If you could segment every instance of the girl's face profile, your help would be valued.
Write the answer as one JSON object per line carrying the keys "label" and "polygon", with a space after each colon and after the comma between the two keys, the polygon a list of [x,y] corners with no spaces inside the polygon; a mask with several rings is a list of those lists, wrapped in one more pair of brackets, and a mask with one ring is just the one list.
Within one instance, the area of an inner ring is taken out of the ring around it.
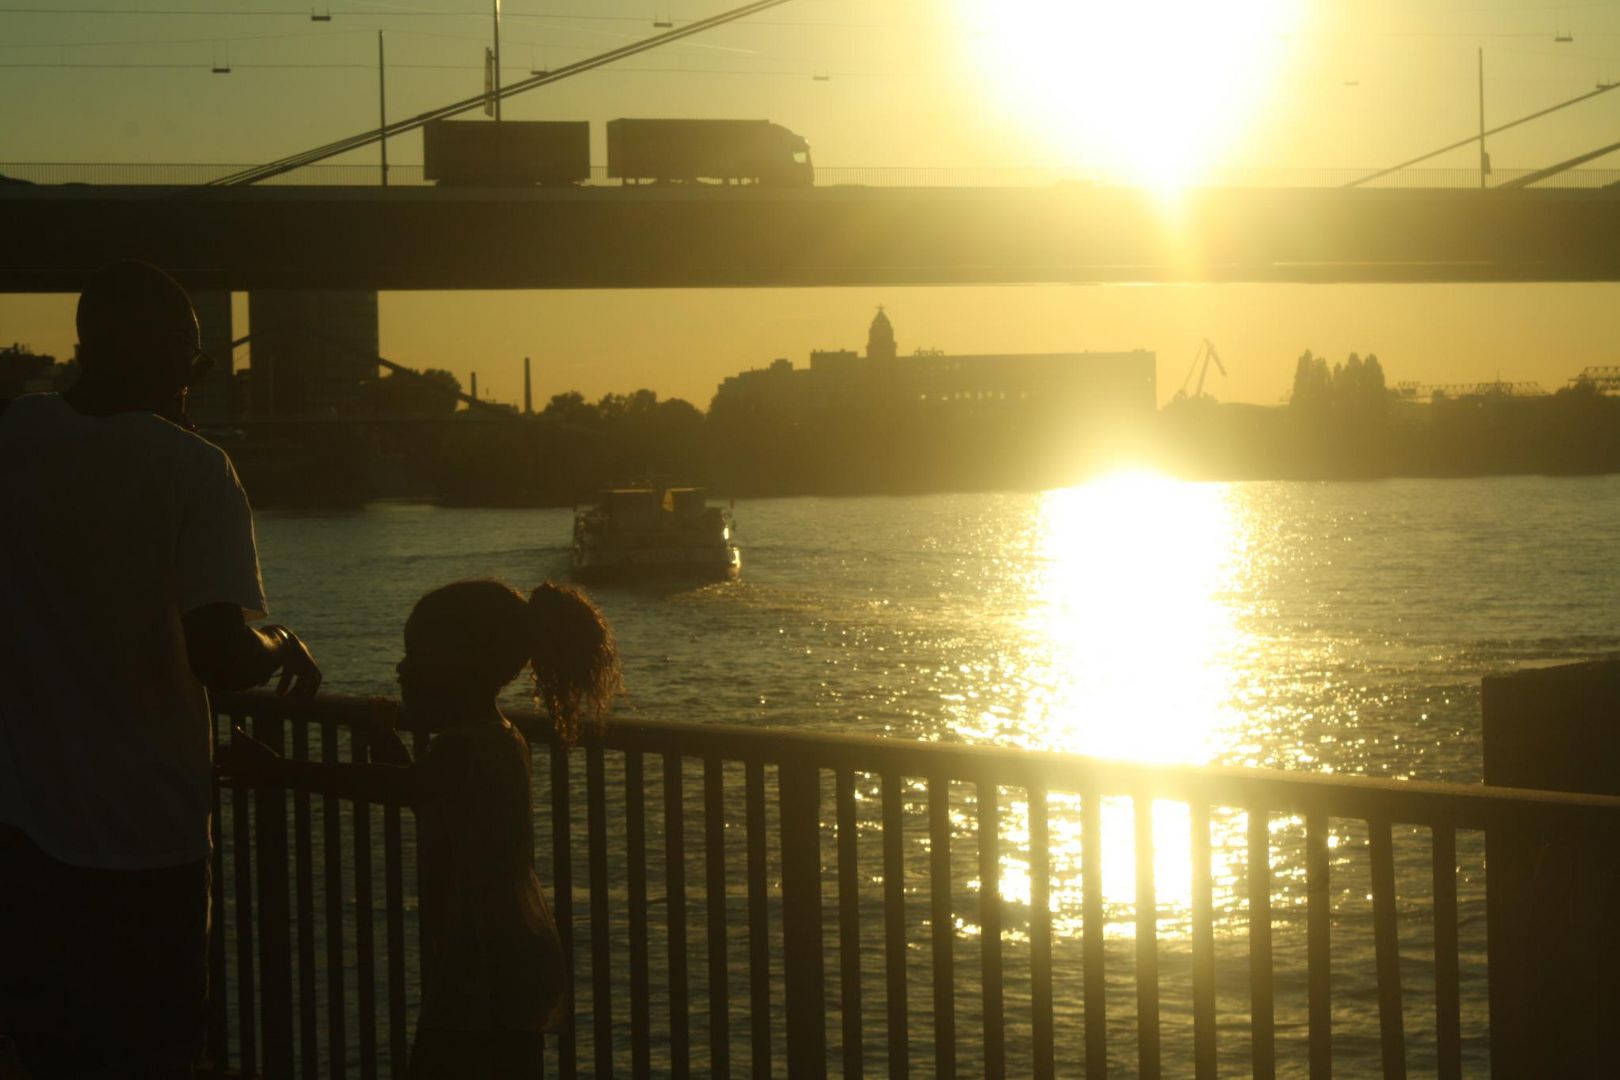
{"label": "girl's face profile", "polygon": [[396,673],[402,707],[409,712],[420,712],[423,719],[431,719],[436,713],[444,695],[432,675],[432,671],[419,627],[412,624],[415,620],[407,620],[404,637],[404,654],[396,666]]}
{"label": "girl's face profile", "polygon": [[416,694],[415,690],[414,669],[411,663],[411,658],[408,650],[396,665],[396,676],[402,705],[408,708]]}

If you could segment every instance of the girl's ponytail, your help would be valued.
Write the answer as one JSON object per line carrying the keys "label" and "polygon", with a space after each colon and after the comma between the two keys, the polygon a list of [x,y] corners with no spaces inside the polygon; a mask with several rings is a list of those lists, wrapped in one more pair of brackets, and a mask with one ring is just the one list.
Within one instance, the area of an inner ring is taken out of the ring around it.
{"label": "girl's ponytail", "polygon": [[550,713],[558,736],[566,747],[575,745],[586,731],[600,732],[616,696],[623,690],[615,636],[601,611],[580,589],[545,581],[528,597],[529,656],[534,675],[536,706]]}

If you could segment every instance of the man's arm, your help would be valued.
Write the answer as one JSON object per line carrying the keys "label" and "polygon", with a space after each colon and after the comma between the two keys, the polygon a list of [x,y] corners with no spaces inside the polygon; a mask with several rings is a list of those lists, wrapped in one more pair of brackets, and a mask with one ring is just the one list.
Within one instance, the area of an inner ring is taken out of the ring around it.
{"label": "man's arm", "polygon": [[327,763],[285,758],[236,727],[230,742],[220,746],[215,765],[216,777],[226,782],[249,786],[290,788],[359,801],[399,805],[416,805],[448,793],[465,780],[470,757],[464,741],[440,736],[423,757],[405,764]]}
{"label": "man's arm", "polygon": [[247,625],[241,607],[233,603],[212,603],[186,613],[182,619],[190,665],[200,682],[219,694],[235,692],[264,684],[278,669],[282,675],[276,693],[306,700],[313,697],[321,681],[321,672],[306,647],[290,629],[274,625],[261,630]]}

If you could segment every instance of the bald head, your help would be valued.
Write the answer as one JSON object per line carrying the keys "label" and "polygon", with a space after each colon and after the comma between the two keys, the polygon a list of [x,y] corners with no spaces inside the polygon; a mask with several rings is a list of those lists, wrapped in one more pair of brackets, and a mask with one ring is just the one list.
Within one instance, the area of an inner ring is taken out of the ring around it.
{"label": "bald head", "polygon": [[179,393],[187,384],[199,342],[198,323],[188,295],[178,282],[156,266],[137,260],[120,260],[98,269],[79,298],[76,320],[83,377],[107,387],[118,387],[136,398],[163,397]]}

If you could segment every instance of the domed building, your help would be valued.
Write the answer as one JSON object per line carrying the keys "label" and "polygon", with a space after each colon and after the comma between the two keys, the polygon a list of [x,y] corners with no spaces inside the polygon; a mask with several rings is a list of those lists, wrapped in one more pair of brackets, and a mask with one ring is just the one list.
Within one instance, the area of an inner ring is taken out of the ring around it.
{"label": "domed building", "polygon": [[880,305],[869,329],[866,357],[870,360],[895,360],[897,353],[896,341],[891,323],[882,305]]}

